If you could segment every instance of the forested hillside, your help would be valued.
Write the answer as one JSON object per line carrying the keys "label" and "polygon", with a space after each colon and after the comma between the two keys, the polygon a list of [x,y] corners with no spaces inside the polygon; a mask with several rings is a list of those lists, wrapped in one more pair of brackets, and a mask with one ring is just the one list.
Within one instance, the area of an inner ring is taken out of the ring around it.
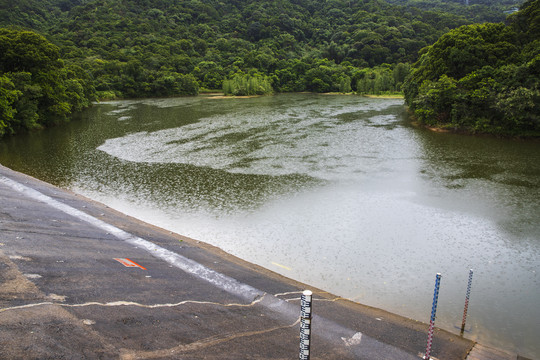
{"label": "forested hillside", "polygon": [[476,23],[491,22],[500,22],[504,21],[507,15],[516,11],[523,2],[520,0],[386,0],[390,3],[410,7],[415,7],[422,10],[440,11],[462,16]]}
{"label": "forested hillside", "polygon": [[527,0],[520,11],[508,17],[508,25],[491,23],[467,25],[451,31],[440,38],[436,43],[422,51],[420,58],[413,67],[411,75],[404,86],[406,101],[418,120],[422,123],[439,127],[485,133],[525,135],[540,135],[540,0]]}
{"label": "forested hillside", "polygon": [[[42,110],[44,98],[43,78],[23,68],[24,77],[11,74],[9,70],[0,70],[3,77],[4,104],[11,104],[13,118],[19,128],[32,128],[48,122],[45,117],[54,115],[57,121],[94,98],[150,97],[184,95],[194,95],[205,89],[223,89],[226,93],[238,95],[297,91],[378,93],[382,91],[400,91],[411,64],[417,60],[419,51],[452,29],[480,20],[490,20],[494,11],[503,20],[502,10],[509,0],[494,1],[485,11],[463,11],[457,5],[448,12],[437,11],[441,6],[428,7],[415,0],[403,0],[403,5],[392,4],[381,0],[145,0],[0,0],[0,27],[7,27],[3,35],[11,31],[34,30],[56,46],[60,71],[62,81],[72,80],[84,85],[84,94],[79,91],[77,105],[70,94],[57,101],[66,111],[58,113]],[[22,110],[17,110],[22,98],[33,98],[39,109],[31,117],[32,121],[20,120]],[[0,38],[5,50],[14,43],[8,37]],[[65,94],[68,86],[61,81],[62,87],[55,87],[56,94]],[[28,91],[37,85],[41,91],[32,94]],[[471,1],[470,9],[481,9]]]}
{"label": "forested hillside", "polygon": [[[100,96],[115,97],[164,96],[179,94],[196,94],[199,88],[221,89],[223,81],[240,73],[269,78],[275,91],[308,91],[323,92],[356,89],[360,80],[369,77],[368,91],[375,87],[396,88],[402,81],[400,69],[394,78],[394,65],[414,61],[418,51],[449,30],[469,22],[463,17],[437,12],[428,12],[393,5],[377,0],[297,0],[255,1],[251,0],[209,1],[190,0],[186,1],[164,0],[143,1],[127,0],[50,0],[46,1],[27,0],[8,3],[1,16],[2,25],[14,24],[38,30],[60,47],[62,59],[89,70]],[[360,69],[388,64],[369,72]]]}
{"label": "forested hillside", "polygon": [[34,32],[5,29],[0,28],[0,137],[7,134],[13,134],[22,130],[30,130],[49,126],[58,122],[69,120],[69,116],[74,112],[79,111],[88,106],[95,98],[93,85],[88,73],[78,66],[73,64],[65,66],[63,61],[59,58],[59,48]]}

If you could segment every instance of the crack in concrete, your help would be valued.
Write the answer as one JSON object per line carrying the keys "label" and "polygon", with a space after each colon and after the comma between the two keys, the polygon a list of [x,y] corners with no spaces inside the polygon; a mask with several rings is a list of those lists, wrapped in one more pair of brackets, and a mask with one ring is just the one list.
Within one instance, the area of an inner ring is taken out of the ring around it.
{"label": "crack in concrete", "polygon": [[[347,300],[346,298],[338,297],[332,298],[334,299],[316,298],[314,296],[313,301],[316,302],[314,301],[321,302],[333,302],[341,300]],[[296,291],[292,292],[289,292],[274,294],[275,297],[297,294],[301,294],[304,292],[302,291]],[[294,301],[299,301],[301,300],[300,296],[295,298],[290,298],[282,299],[287,302]]]}
{"label": "crack in concrete", "polygon": [[[318,298],[313,298],[312,301],[315,302],[334,302],[342,300],[347,300],[346,298],[338,297],[332,299]],[[288,302],[293,301],[299,301],[302,299],[300,298],[292,298],[288,299],[284,299],[284,301]]]}
{"label": "crack in concrete", "polygon": [[274,296],[278,297],[281,296],[291,295],[296,294],[301,294],[304,292],[302,291],[294,291],[292,292],[287,292],[274,294]]}
{"label": "crack in concrete", "polygon": [[248,304],[234,303],[223,304],[221,303],[207,301],[187,300],[176,303],[157,304],[149,305],[127,301],[117,301],[104,303],[96,302],[88,302],[80,304],[67,304],[51,302],[44,302],[22,305],[0,309],[0,313],[7,311],[24,309],[48,305],[54,305],[71,308],[93,306],[111,307],[120,306],[134,306],[153,309],[154,308],[175,307],[187,304],[215,305],[225,307],[251,307],[262,301],[265,295],[259,297]]}
{"label": "crack in concrete", "polygon": [[170,348],[151,351],[136,351],[125,349],[121,349],[120,359],[123,360],[149,359],[169,357],[174,355],[178,356],[182,353],[199,350],[233,340],[240,338],[264,334],[279,330],[288,329],[293,327],[300,323],[300,319],[298,319],[293,323],[288,325],[280,326],[262,330],[249,331],[237,333],[218,336],[214,336],[191,343],[177,346]]}

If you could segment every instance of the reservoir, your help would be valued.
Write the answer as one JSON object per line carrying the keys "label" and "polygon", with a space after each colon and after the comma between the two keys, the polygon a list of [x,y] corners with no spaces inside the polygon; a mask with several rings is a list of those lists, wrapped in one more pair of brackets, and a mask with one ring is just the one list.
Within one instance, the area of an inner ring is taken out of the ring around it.
{"label": "reservoir", "polygon": [[440,133],[411,126],[401,99],[378,99],[339,95],[285,94],[253,98],[200,97],[112,101],[94,105],[64,126],[0,140],[0,164],[86,196],[145,221],[216,246],[232,254],[299,281],[352,300],[429,323],[436,272],[442,274],[436,326],[459,334],[470,268],[474,270],[465,337],[539,360],[540,350],[540,142]]}

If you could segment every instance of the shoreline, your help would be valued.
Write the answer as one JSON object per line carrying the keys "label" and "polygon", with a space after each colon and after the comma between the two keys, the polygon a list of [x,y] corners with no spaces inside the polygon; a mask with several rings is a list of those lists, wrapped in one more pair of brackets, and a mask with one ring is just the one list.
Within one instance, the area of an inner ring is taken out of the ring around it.
{"label": "shoreline", "polygon": [[[0,290],[0,299],[5,303],[0,310],[0,325],[11,323],[11,314],[17,316],[18,326],[6,328],[8,338],[15,339],[4,348],[11,354],[27,354],[27,341],[10,335],[9,331],[39,331],[48,340],[35,346],[48,348],[60,346],[70,351],[81,351],[79,346],[74,345],[86,326],[99,325],[92,330],[100,333],[99,337],[87,337],[89,348],[106,348],[112,353],[118,349],[136,350],[125,335],[152,345],[152,351],[163,351],[171,346],[167,341],[160,343],[159,330],[152,322],[157,315],[167,331],[184,345],[226,332],[236,340],[224,350],[224,354],[235,354],[238,348],[252,350],[253,341],[269,344],[274,341],[288,345],[282,350],[271,345],[258,353],[268,359],[285,358],[281,351],[297,353],[297,298],[302,289],[312,289],[316,303],[314,334],[317,338],[319,356],[328,359],[374,359],[386,358],[413,359],[425,349],[428,325],[387,311],[344,299],[231,255],[216,247],[169,231],[121,213],[101,203],[0,165],[0,192],[3,196],[6,215],[10,215],[5,236],[0,245],[0,265],[8,266],[10,276],[27,286],[14,289],[8,299]],[[444,359],[465,359],[476,343],[437,327],[434,339],[437,349],[433,355]],[[240,301],[229,299],[231,295],[248,299],[248,305],[236,305],[231,311],[207,312],[208,305]],[[193,265],[168,266],[160,260],[162,252],[177,254]],[[70,308],[71,316],[56,320],[54,327],[45,318],[52,308],[60,311],[65,307]],[[166,308],[191,301],[188,318],[171,320],[182,308],[172,313]],[[137,315],[143,326],[134,333],[130,322],[118,325],[118,318]],[[138,269],[125,269],[115,261],[119,255],[134,260]],[[258,330],[246,337],[233,335],[255,321]],[[215,335],[197,327],[199,319],[213,327],[218,325]],[[268,337],[260,320],[267,318],[277,328],[271,328],[272,336]],[[57,328],[67,326],[77,331],[59,335]],[[179,293],[171,299],[167,297],[176,284],[181,285]],[[126,288],[121,295],[122,302],[110,302],[121,288]],[[113,314],[106,308],[120,305],[124,308]],[[353,340],[362,335],[362,342],[344,342],[344,336]],[[198,270],[189,275],[194,266],[207,268],[201,274]],[[250,292],[265,294],[252,300]],[[91,312],[85,311],[84,304],[95,307]],[[376,346],[378,355],[374,357],[370,346]],[[156,308],[139,304],[165,304]],[[217,273],[209,280],[202,281],[208,274]],[[199,305],[191,299],[206,299]],[[33,292],[35,299],[25,292],[28,288]],[[23,298],[23,306],[12,301]],[[47,235],[62,231],[61,237]],[[157,333],[146,331],[151,325]],[[46,265],[56,259],[55,267]],[[100,276],[103,271],[114,276]],[[23,274],[40,274],[28,278]],[[131,241],[129,236],[142,236]],[[125,336],[110,336],[111,332]],[[121,236],[113,242],[110,237]],[[86,284],[82,289],[75,284]],[[90,285],[92,292],[84,291]],[[43,214],[37,219],[35,213]]]}
{"label": "shoreline", "polygon": [[412,120],[408,122],[413,126],[417,128],[422,128],[434,133],[447,134],[452,134],[464,136],[481,137],[487,138],[502,139],[519,141],[523,141],[540,142],[540,135],[520,135],[502,134],[498,134],[482,132],[474,132],[468,131],[464,129],[454,128],[449,128],[441,126],[436,126],[424,124],[416,120]]}
{"label": "shoreline", "polygon": [[[392,103],[396,105],[393,107],[399,111],[400,115],[403,115],[403,110],[402,106],[397,105],[402,103],[398,100],[374,100],[372,101],[367,99],[363,100],[355,97],[351,98],[347,98],[339,97],[334,98],[326,99],[322,96],[307,95],[306,97],[314,101],[318,101],[318,99],[323,103],[339,103],[343,102],[349,104],[356,104],[365,102],[366,103],[381,104],[381,106],[387,106],[386,104]],[[183,103],[187,101],[187,102],[191,103],[191,102],[202,105],[204,108],[204,104],[209,105],[212,101],[207,100],[204,98],[198,100],[194,99],[192,100],[188,99],[168,100],[158,100],[157,103],[161,105],[161,102],[165,102],[164,106],[170,104],[175,105]],[[245,102],[241,101],[236,102],[239,104],[244,103],[248,105],[252,103],[263,103],[274,102],[280,98],[278,97],[274,98],[269,98],[250,101]],[[441,138],[435,135],[430,135],[426,132],[422,131],[418,134],[424,133],[423,137],[430,138],[436,138],[445,139],[443,138],[451,139],[453,136],[445,136]],[[114,107],[107,105],[104,108],[109,109],[113,108],[116,109],[123,108],[131,104],[131,102],[124,102],[126,103],[119,104],[118,107]],[[178,227],[177,230],[178,233],[182,234],[186,233],[185,229]],[[196,238],[207,239],[202,235],[198,237],[193,233],[189,234]],[[369,302],[370,305],[374,305],[376,306],[382,303],[374,302]],[[425,318],[422,316],[415,315],[417,319],[422,320]],[[360,302],[363,302],[363,299],[359,296],[355,299]],[[11,163],[10,159],[6,157],[6,163]],[[410,313],[406,312],[402,312],[402,315],[410,315]],[[66,186],[72,186],[65,183],[66,184],[61,183],[58,184]],[[291,98],[302,97],[300,96],[291,96]],[[268,268],[275,269],[271,264]],[[409,133],[412,129],[414,132],[414,129],[410,127]],[[407,125],[402,123],[398,126]],[[280,262],[284,264],[289,264],[286,262]],[[33,142],[28,142],[29,146]],[[348,285],[344,284],[344,288]],[[121,115],[114,115],[117,117]],[[224,224],[226,227],[227,225],[225,222]],[[247,235],[246,238],[250,238]],[[381,299],[385,299],[382,296]],[[399,309],[396,311],[399,312]],[[24,165],[24,161],[22,164]],[[325,288],[324,286],[321,288]],[[342,294],[338,292],[338,294]],[[140,218],[144,219],[143,217]],[[161,218],[164,219],[165,217]]]}
{"label": "shoreline", "polygon": [[389,99],[404,99],[404,95],[402,94],[386,94],[380,95],[366,94],[362,96],[364,96],[370,98]]}
{"label": "shoreline", "polygon": [[[309,288],[330,304],[348,309],[359,316],[375,317],[382,327],[388,321],[393,329],[390,336],[400,344],[401,335],[395,339],[397,328],[405,328],[399,331],[410,331],[424,333],[427,329],[427,323],[413,319],[378,308],[336,296],[324,290],[313,287],[261,266],[248,261],[226,252],[220,248],[205,242],[190,238],[126,214],[109,206],[80,194],[48,183],[33,177],[6,167],[0,163],[0,194],[4,192],[2,178],[6,177],[54,198],[61,202],[80,209],[91,216],[98,216],[114,226],[118,226],[125,231],[135,228],[134,234],[147,234],[142,236],[150,236],[156,244],[162,245],[167,243],[166,238],[171,238],[173,243],[182,248],[191,247],[206,251],[212,259],[217,257],[218,261],[213,260],[208,263],[212,268],[223,261],[231,263],[244,268],[251,276],[268,278],[271,283],[275,281],[301,288]],[[506,360],[515,359],[516,355],[510,355],[507,351],[482,345],[476,342],[458,335],[454,332],[440,328],[436,328],[435,339],[442,336],[450,344],[443,346],[455,346],[458,339],[472,342],[473,346],[461,359],[480,360],[491,360],[495,359]],[[368,322],[362,330],[371,336],[379,333],[378,326],[373,329],[374,323]],[[9,243],[7,237],[0,245],[0,263]],[[346,323],[354,322],[349,313],[344,317],[337,317]],[[48,222],[41,219],[37,219],[39,226]],[[455,358],[438,355],[440,359],[453,359]],[[490,357],[496,355],[505,354],[504,357]],[[320,308],[323,304],[317,304],[318,315]],[[525,357],[516,357],[519,359],[531,360]],[[6,210],[13,208],[7,203]],[[330,315],[321,309],[323,315]],[[379,335],[387,334],[386,330]],[[53,223],[55,228],[60,225]],[[28,229],[22,229],[23,234]],[[424,339],[419,339],[423,345]],[[16,199],[17,205],[21,201]],[[33,236],[22,237],[28,239]],[[222,269],[222,264],[217,267]],[[209,258],[205,254],[204,259]],[[257,284],[261,285],[260,279]],[[2,293],[0,290],[0,301]],[[157,235],[152,235],[154,231]]]}
{"label": "shoreline", "polygon": [[271,94],[255,95],[225,95],[223,92],[215,91],[209,92],[202,92],[196,95],[176,95],[165,97],[155,97],[157,98],[148,97],[124,98],[120,97],[112,99],[106,98],[96,100],[95,103],[108,102],[127,100],[152,99],[171,98],[194,97],[198,97],[200,96],[215,99],[244,99],[285,94],[309,94],[329,96],[355,96],[380,99],[404,99],[404,94],[383,94],[379,95],[373,94],[360,94],[353,92],[346,93],[334,92],[319,93],[315,92],[302,92],[282,93],[276,92]]}

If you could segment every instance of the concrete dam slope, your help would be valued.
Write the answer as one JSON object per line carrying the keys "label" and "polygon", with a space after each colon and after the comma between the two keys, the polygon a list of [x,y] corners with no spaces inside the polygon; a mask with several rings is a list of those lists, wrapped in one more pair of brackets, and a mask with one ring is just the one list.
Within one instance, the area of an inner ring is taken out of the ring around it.
{"label": "concrete dam slope", "polygon": [[[426,348],[428,325],[377,309],[354,303],[289,279],[234,257],[208,245],[133,219],[96,202],[0,166],[0,359],[42,359],[46,358],[93,359],[296,359],[299,352],[300,295],[305,288],[313,291],[313,325],[311,359],[419,359]],[[434,359],[466,359],[476,343],[436,328],[431,354]]]}

